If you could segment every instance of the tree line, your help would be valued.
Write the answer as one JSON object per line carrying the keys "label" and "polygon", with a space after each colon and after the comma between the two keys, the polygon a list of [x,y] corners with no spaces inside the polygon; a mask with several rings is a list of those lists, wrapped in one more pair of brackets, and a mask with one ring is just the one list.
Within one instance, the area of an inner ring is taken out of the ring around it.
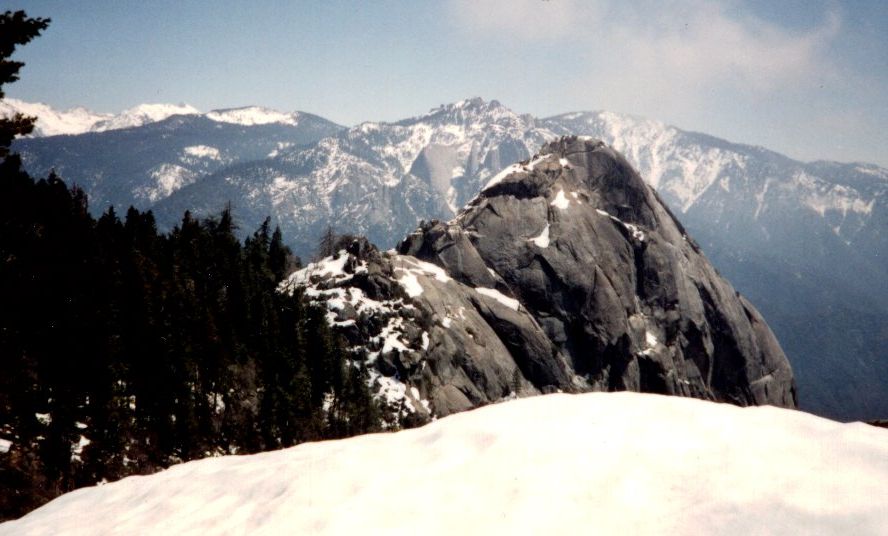
{"label": "tree line", "polygon": [[86,195],[53,176],[34,182],[21,168],[14,154],[0,164],[0,437],[11,444],[0,458],[0,511],[11,517],[57,494],[82,486],[155,470],[177,462],[218,454],[248,453],[289,446],[303,441],[345,436],[377,429],[378,412],[366,386],[366,370],[349,359],[343,343],[332,333],[321,310],[310,305],[303,295],[279,293],[277,286],[294,264],[278,228],[272,231],[268,220],[242,244],[236,239],[230,211],[200,222],[186,213],[180,225],[167,234],[158,233],[152,214],[131,208],[122,219],[111,208],[96,220],[88,213]]}

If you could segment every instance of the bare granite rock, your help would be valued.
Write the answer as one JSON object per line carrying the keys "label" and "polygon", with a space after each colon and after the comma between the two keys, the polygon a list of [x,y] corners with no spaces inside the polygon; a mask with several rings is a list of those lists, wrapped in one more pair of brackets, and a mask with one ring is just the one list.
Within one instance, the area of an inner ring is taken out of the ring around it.
{"label": "bare granite rock", "polygon": [[797,402],[791,367],[772,333],[756,309],[717,273],[676,219],[621,155],[597,140],[569,136],[545,145],[533,159],[512,166],[496,177],[450,222],[425,222],[392,252],[381,253],[361,239],[335,257],[313,264],[290,277],[288,288],[302,287],[331,310],[330,321],[348,336],[358,359],[368,362],[378,395],[390,405],[394,418],[441,416],[507,398],[555,391],[630,390],[694,397],[743,405],[768,404],[796,408]]}

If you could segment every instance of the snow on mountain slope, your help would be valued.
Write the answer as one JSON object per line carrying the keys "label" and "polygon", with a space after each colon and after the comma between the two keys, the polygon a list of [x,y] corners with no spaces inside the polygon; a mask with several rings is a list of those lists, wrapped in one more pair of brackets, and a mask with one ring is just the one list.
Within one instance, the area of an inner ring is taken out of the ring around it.
{"label": "snow on mountain slope", "polygon": [[714,147],[682,144],[682,131],[659,122],[610,112],[592,112],[567,114],[548,119],[550,123],[556,124],[567,132],[591,135],[613,145],[635,165],[649,184],[657,189],[672,206],[685,213],[702,193],[706,191],[727,168],[736,168],[742,170],[745,166],[745,157]]}
{"label": "snow on mountain slope", "polygon": [[284,113],[261,107],[253,106],[248,107],[220,110],[215,110],[207,113],[206,117],[214,121],[250,126],[275,123],[295,126],[299,123],[300,112]]}
{"label": "snow on mountain slope", "polygon": [[[381,167],[383,185],[390,187],[400,184],[406,175],[413,175],[431,186],[453,213],[466,201],[475,195],[483,181],[514,161],[523,159],[535,152],[544,141],[556,137],[553,133],[537,129],[533,117],[519,115],[495,101],[488,102],[475,98],[436,108],[424,115],[392,123],[364,123],[342,134],[340,146],[330,151],[326,166],[332,169],[341,168],[341,160],[356,157]],[[329,177],[331,173],[321,170],[321,176]]]}
{"label": "snow on mountain slope", "polygon": [[114,115],[96,113],[80,107],[62,111],[58,111],[43,103],[31,103],[11,98],[0,99],[0,116],[8,117],[18,113],[39,118],[31,135],[37,137],[71,134],[78,134],[89,131],[97,123],[111,120]]}
{"label": "snow on mountain slope", "polygon": [[231,169],[175,194],[156,207],[159,219],[170,218],[187,206],[194,214],[212,214],[228,199],[247,199],[242,214],[249,223],[270,213],[291,239],[298,255],[309,256],[314,246],[314,239],[326,225],[331,224],[341,231],[368,235],[372,241],[387,246],[413,228],[420,219],[449,218],[474,196],[486,182],[504,167],[528,157],[556,134],[536,127],[536,120],[529,116],[517,114],[499,103],[475,98],[436,108],[424,115],[393,123],[364,123],[323,140],[311,148],[282,147],[264,161]]}
{"label": "snow on mountain slope", "polygon": [[[712,198],[720,190],[733,196],[748,195],[755,200],[754,218],[759,218],[768,207],[769,187],[790,187],[806,209],[825,217],[829,214],[844,222],[851,212],[857,216],[869,216],[875,202],[886,203],[885,194],[888,189],[888,171],[871,165],[851,164],[832,164],[833,175],[864,174],[871,176],[870,185],[842,184],[842,179],[825,173],[830,163],[803,164],[761,148],[732,143],[709,136],[685,131],[654,121],[610,112],[581,112],[560,115],[542,120],[550,129],[561,134],[589,134],[611,144],[631,161],[651,185],[655,187],[672,207],[682,213],[687,213],[708,195]],[[832,226],[838,236],[849,239],[840,224]]]}
{"label": "snow on mountain slope", "polygon": [[[240,163],[260,160],[283,147],[306,147],[343,128],[320,117],[300,112],[298,125],[274,123],[249,125],[215,121],[202,114],[179,114],[134,128],[115,129],[76,136],[59,136],[15,140],[13,147],[20,154],[27,169],[35,176],[44,176],[54,169],[68,184],[76,184],[89,195],[90,207],[98,214],[112,204],[122,214],[131,204],[141,209],[150,208],[173,193],[218,171]],[[170,227],[181,219],[182,211],[167,222],[160,222]]]}
{"label": "snow on mountain slope", "polygon": [[0,101],[0,115],[7,116],[20,113],[37,118],[32,137],[43,137],[61,135],[74,135],[89,132],[99,132],[140,126],[160,121],[175,115],[191,115],[201,113],[195,108],[185,104],[178,105],[164,104],[142,104],[128,109],[118,114],[96,113],[81,107],[60,111],[41,103],[32,103],[10,98]]}
{"label": "snow on mountain slope", "polygon": [[186,104],[177,105],[165,104],[142,104],[126,110],[106,120],[97,122],[89,130],[93,132],[102,132],[108,130],[112,130],[135,127],[160,121],[175,115],[192,115],[201,113],[195,108]]}
{"label": "snow on mountain slope", "polygon": [[[851,245],[874,212],[884,211],[888,181],[886,170],[874,166],[850,165],[838,174],[868,175],[876,185],[838,184],[823,176],[828,163],[803,164],[759,148],[734,144],[707,136],[686,132],[659,122],[611,112],[575,112],[543,119],[517,113],[497,102],[473,98],[438,107],[423,115],[393,123],[363,123],[342,136],[340,146],[327,145],[331,150],[315,173],[322,180],[349,166],[343,159],[364,159],[384,187],[394,187],[410,174],[430,186],[437,204],[452,215],[490,179],[508,165],[531,156],[541,144],[563,134],[584,134],[599,138],[623,153],[676,211],[687,213],[722,190],[735,196],[740,192],[755,203],[754,218],[775,205],[768,200],[782,188],[790,188],[808,210],[828,220],[833,234]],[[45,105],[7,99],[0,104],[0,112],[8,114],[18,111],[39,117],[34,136],[103,131],[145,125],[178,114],[200,114],[189,105],[143,104],[116,115],[92,113],[82,108],[59,112]],[[245,126],[276,124],[296,126],[304,113],[286,113],[255,106],[207,112],[204,116],[212,121]],[[283,146],[268,153],[268,157],[286,157],[295,148]],[[722,219],[724,207],[706,213],[707,219]],[[437,212],[420,216],[436,216]]]}
{"label": "snow on mountain slope", "polygon": [[186,104],[141,104],[128,109],[118,114],[96,113],[81,107],[63,111],[56,110],[46,104],[25,102],[17,99],[7,98],[0,102],[0,115],[5,116],[21,113],[38,118],[32,137],[37,137],[105,131],[136,127],[161,121],[175,115],[203,115],[213,121],[247,126],[276,124],[296,126],[303,114],[299,112],[286,113],[262,107],[252,106],[239,108],[215,110],[202,114],[198,109]]}
{"label": "snow on mountain slope", "polygon": [[513,534],[776,534],[875,535],[888,533],[888,431],[859,423],[841,424],[800,412],[768,407],[746,408],[682,398],[628,393],[594,393],[582,395],[551,395],[513,401],[447,417],[418,429],[301,445],[290,449],[247,456],[228,456],[182,464],[151,476],[128,477],[122,481],[68,493],[18,520],[0,526],[0,534],[343,534],[348,533]]}
{"label": "snow on mountain slope", "polygon": [[[658,122],[610,112],[581,112],[540,119],[514,112],[498,102],[475,98],[440,106],[423,115],[392,123],[362,123],[302,154],[304,148],[282,148],[268,154],[272,160],[299,167],[278,177],[276,191],[286,182],[292,190],[309,175],[319,191],[335,192],[341,185],[356,181],[378,209],[383,193],[411,182],[432,198],[427,211],[416,205],[405,212],[413,221],[400,225],[406,231],[418,218],[451,217],[491,179],[510,164],[529,158],[542,144],[561,135],[578,134],[596,137],[620,150],[676,212],[719,223],[730,222],[737,204],[724,199],[742,199],[751,220],[758,220],[770,213],[783,211],[786,207],[775,199],[796,196],[794,210],[800,209],[829,221],[829,231],[848,245],[874,237],[866,230],[875,213],[883,213],[888,205],[888,183],[881,168],[846,165],[831,177],[820,167],[796,162],[775,153],[677,129]],[[266,111],[282,122],[288,116],[253,108],[227,112],[231,121],[264,121]],[[262,181],[263,163],[236,171],[241,179]],[[329,194],[321,202],[331,219],[343,210]],[[851,172],[871,177],[869,183],[843,184],[841,177]],[[355,230],[367,229],[368,210],[348,210],[359,224]],[[753,224],[756,240],[771,233],[767,223]],[[287,206],[286,219],[304,220],[299,208]]]}

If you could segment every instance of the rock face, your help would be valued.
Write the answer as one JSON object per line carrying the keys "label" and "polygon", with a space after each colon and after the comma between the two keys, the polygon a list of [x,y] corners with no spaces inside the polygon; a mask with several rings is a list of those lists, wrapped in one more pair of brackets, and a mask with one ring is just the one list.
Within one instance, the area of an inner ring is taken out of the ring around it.
{"label": "rock face", "polygon": [[554,391],[633,390],[725,401],[740,405],[767,404],[794,408],[797,403],[791,368],[776,339],[755,308],[722,279],[658,197],[619,153],[592,138],[565,137],[545,145],[539,154],[500,173],[450,222],[425,222],[392,252],[382,253],[359,239],[338,255],[294,273],[285,285],[291,289],[302,288],[330,309],[330,321],[344,331],[360,360],[367,360],[380,397],[390,403],[395,417],[445,415],[506,398]]}

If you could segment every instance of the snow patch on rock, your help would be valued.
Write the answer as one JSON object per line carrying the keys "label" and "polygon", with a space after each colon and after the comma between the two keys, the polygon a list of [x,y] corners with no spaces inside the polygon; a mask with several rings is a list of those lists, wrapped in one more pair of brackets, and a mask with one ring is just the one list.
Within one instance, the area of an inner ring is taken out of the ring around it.
{"label": "snow patch on rock", "polygon": [[538,247],[543,248],[547,248],[550,243],[550,227],[549,223],[547,223],[541,233],[532,238],[528,240],[532,242]]}
{"label": "snow patch on rock", "polygon": [[513,310],[518,311],[520,303],[517,299],[511,298],[506,296],[496,289],[482,287],[478,287],[474,289],[479,293],[495,300],[501,304]]}
{"label": "snow patch on rock", "polygon": [[568,209],[570,203],[568,199],[565,195],[564,189],[560,189],[554,200],[550,204],[550,205],[562,210]]}

